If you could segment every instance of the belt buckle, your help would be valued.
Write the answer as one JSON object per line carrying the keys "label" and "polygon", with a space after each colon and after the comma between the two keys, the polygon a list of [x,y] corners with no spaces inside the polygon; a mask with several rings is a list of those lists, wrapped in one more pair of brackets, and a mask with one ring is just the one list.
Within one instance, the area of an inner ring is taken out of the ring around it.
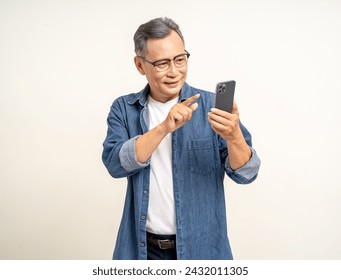
{"label": "belt buckle", "polygon": [[165,249],[163,250],[167,249],[174,248],[174,240],[164,239],[166,240],[158,240],[158,244],[160,249]]}

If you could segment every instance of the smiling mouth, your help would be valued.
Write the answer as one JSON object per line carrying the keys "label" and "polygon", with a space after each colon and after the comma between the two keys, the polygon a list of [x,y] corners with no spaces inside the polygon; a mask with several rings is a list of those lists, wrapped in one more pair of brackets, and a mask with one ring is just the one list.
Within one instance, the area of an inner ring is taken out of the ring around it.
{"label": "smiling mouth", "polygon": [[179,83],[179,81],[174,81],[176,82],[165,82],[166,85],[175,85]]}
{"label": "smiling mouth", "polygon": [[166,84],[166,86],[175,87],[183,80],[183,77],[177,77],[179,78],[175,81],[171,81],[173,80],[165,82],[163,83]]}
{"label": "smiling mouth", "polygon": [[169,82],[165,83],[166,87],[171,88],[177,88],[179,83],[179,81],[175,82]]}

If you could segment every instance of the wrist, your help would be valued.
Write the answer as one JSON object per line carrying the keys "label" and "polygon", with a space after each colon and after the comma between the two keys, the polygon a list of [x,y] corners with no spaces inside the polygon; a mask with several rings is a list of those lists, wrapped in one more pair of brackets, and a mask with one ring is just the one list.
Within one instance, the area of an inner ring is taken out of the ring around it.
{"label": "wrist", "polygon": [[164,136],[165,136],[171,131],[169,131],[164,123],[159,124],[157,127],[156,127],[159,133],[163,135]]}
{"label": "wrist", "polygon": [[243,135],[240,129],[239,129],[237,133],[230,135],[229,136],[231,137],[226,137],[225,140],[230,144],[236,145],[240,145],[241,143],[245,142],[244,136]]}

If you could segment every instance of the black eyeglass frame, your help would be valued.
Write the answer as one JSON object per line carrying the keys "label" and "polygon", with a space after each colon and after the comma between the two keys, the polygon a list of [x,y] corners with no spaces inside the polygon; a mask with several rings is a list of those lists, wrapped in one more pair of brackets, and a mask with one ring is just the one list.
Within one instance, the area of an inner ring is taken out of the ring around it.
{"label": "black eyeglass frame", "polygon": [[[190,58],[190,53],[185,50],[185,53],[181,54],[178,55],[173,58],[172,60],[168,59],[163,59],[157,60],[153,62],[149,61],[143,57],[141,56],[137,56],[140,58],[144,61],[150,64],[159,72],[164,72],[162,71],[158,71],[156,67],[158,67],[155,65],[159,62],[164,61],[168,61],[170,63],[172,61],[173,61],[180,56],[186,55],[187,59],[185,64],[184,65],[187,63],[189,56]],[[168,69],[163,71],[166,71],[170,68],[166,68]]]}

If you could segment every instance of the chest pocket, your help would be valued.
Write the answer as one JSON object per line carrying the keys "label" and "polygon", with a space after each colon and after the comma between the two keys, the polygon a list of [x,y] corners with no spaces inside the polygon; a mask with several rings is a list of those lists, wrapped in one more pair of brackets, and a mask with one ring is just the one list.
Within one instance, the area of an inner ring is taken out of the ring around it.
{"label": "chest pocket", "polygon": [[187,142],[188,147],[190,171],[194,173],[205,174],[203,175],[209,174],[213,172],[217,169],[219,160],[218,160],[216,143],[214,138],[205,138],[207,139],[192,140]]}

